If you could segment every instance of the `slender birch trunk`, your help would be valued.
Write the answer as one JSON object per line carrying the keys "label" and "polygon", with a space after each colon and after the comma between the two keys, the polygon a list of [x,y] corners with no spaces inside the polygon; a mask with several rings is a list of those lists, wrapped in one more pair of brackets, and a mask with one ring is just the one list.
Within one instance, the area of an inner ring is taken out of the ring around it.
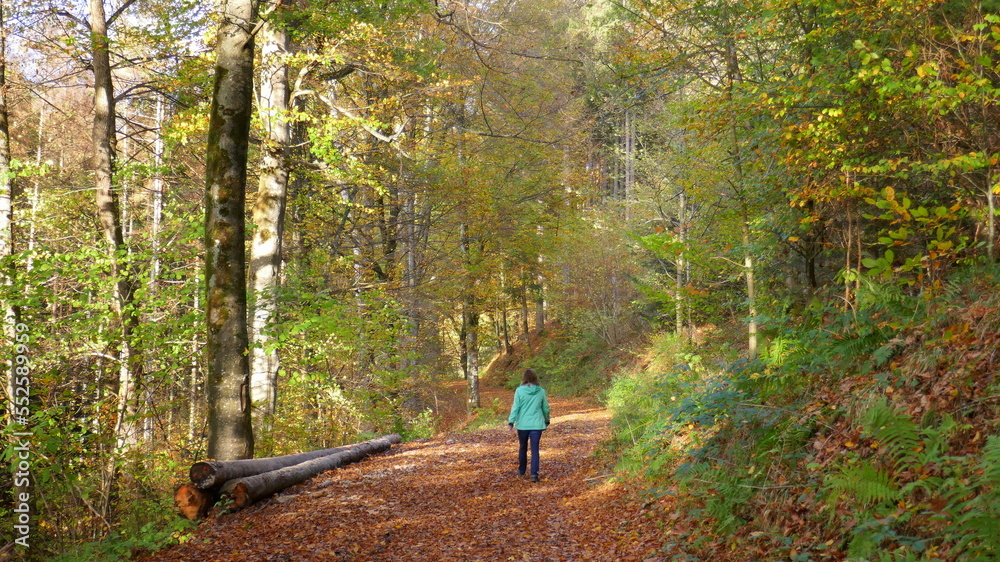
{"label": "slender birch trunk", "polygon": [[479,381],[479,345],[478,338],[480,315],[477,308],[477,301],[475,293],[475,280],[471,271],[471,250],[469,246],[470,240],[468,233],[468,227],[464,222],[461,226],[461,249],[466,268],[465,321],[465,339],[466,373],[468,389],[468,405],[470,409],[480,408]]}
{"label": "slender birch trunk", "polygon": [[165,105],[162,98],[158,98],[156,103],[155,118],[154,167],[152,202],[153,206],[152,210],[151,241],[152,260],[149,284],[151,294],[155,291],[160,273],[161,266],[160,259],[160,247],[159,240],[163,211],[164,182],[161,170],[164,147],[162,132],[163,123],[165,115]]}
{"label": "slender birch trunk", "polygon": [[[0,260],[9,258],[13,253],[13,204],[13,178],[10,159],[10,141],[7,96],[6,67],[6,6],[0,1]],[[17,320],[14,307],[8,302],[3,302],[4,323],[3,330],[8,345],[16,340],[16,329]],[[0,277],[5,285],[13,285],[13,268],[0,271]],[[12,369],[8,373],[8,398],[14,400],[14,373]],[[13,411],[12,404],[7,409],[8,413]]]}
{"label": "slender birch trunk", "polygon": [[206,347],[208,415],[208,457],[220,460],[252,458],[254,450],[254,438],[251,420],[250,377],[248,356],[247,299],[245,267],[245,214],[248,150],[253,95],[254,43],[252,31],[257,21],[258,5],[255,0],[226,0],[222,10],[222,21],[218,32],[216,68],[208,135],[206,166],[206,200],[205,257],[207,343]]}
{"label": "slender birch trunk", "polygon": [[[196,432],[197,428],[199,395],[198,388],[198,375],[199,369],[198,365],[199,345],[197,334],[198,334],[197,324],[195,327],[193,339],[191,343],[191,363],[189,367],[188,394],[188,437],[189,441],[193,442],[198,434]],[[193,297],[193,310],[199,310],[200,306],[200,289],[196,288]]]}
{"label": "slender birch trunk", "polygon": [[[6,79],[6,6],[0,1],[0,260],[8,260],[13,254],[13,191],[14,183],[11,167],[9,126],[7,96],[8,85]],[[17,376],[16,363],[12,360],[4,362],[7,401],[4,405],[7,416],[6,422],[8,427],[15,427],[14,431],[25,431],[25,419],[20,419],[19,398],[23,398],[22,404],[27,401],[30,387],[22,384],[30,379]],[[10,301],[3,301],[2,306],[4,318],[3,325],[4,344],[7,349],[15,349],[14,345],[18,343],[17,334],[18,315],[15,306]],[[23,493],[30,495],[30,481],[14,477],[13,498],[17,499]],[[14,284],[15,271],[11,263],[0,272],[0,283],[9,287]],[[17,463],[11,462],[13,468]]]}
{"label": "slender birch trunk", "polygon": [[291,129],[288,122],[289,98],[288,74],[286,58],[289,42],[286,32],[280,25],[266,24],[262,32],[262,58],[260,76],[259,114],[265,137],[262,152],[257,200],[253,210],[253,221],[255,228],[250,254],[250,287],[253,297],[253,303],[249,335],[251,344],[251,399],[264,421],[274,415],[277,402],[277,378],[279,359],[276,349],[267,349],[270,339],[265,330],[278,311],[277,292],[279,286],[283,234],[288,182],[288,155],[290,148]]}
{"label": "slender birch trunk", "polygon": [[[36,245],[36,230],[37,214],[41,205],[41,180],[36,176],[33,187],[33,191],[30,203],[30,222],[28,236],[28,251],[26,263],[26,272],[32,272],[34,265],[34,252]],[[38,142],[36,149],[35,162],[36,168],[40,168],[42,163],[43,148],[44,142],[44,130],[46,111],[46,103],[40,103],[39,116],[38,134],[37,138]]]}
{"label": "slender birch trunk", "polygon": [[758,344],[757,337],[758,330],[755,285],[755,272],[753,258],[750,249],[750,232],[749,227],[744,221],[742,229],[743,243],[745,248],[744,261],[744,272],[747,292],[748,304],[748,355],[751,360],[756,357]]}
{"label": "slender birch trunk", "polygon": [[[684,325],[684,286],[685,254],[682,250],[678,257],[676,262],[675,283],[675,333],[679,336],[683,335]],[[678,197],[678,239],[682,247],[686,241],[686,192],[681,190]]]}
{"label": "slender birch trunk", "polygon": [[405,198],[403,213],[406,222],[404,230],[405,234],[406,259],[403,280],[406,291],[405,308],[407,330],[402,348],[404,355],[402,362],[404,366],[413,366],[417,363],[415,357],[418,347],[420,325],[419,306],[417,291],[417,256],[418,248],[416,218],[417,195],[411,191]]}

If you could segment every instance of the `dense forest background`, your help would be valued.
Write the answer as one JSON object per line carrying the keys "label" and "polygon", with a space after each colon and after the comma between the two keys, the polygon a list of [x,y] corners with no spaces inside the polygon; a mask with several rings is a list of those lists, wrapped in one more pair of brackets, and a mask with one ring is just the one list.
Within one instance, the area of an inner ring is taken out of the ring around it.
{"label": "dense forest background", "polygon": [[[33,549],[47,557],[93,541],[167,541],[186,524],[166,516],[177,471],[213,452],[243,450],[262,456],[333,446],[394,430],[415,439],[436,432],[438,385],[465,377],[471,412],[481,407],[477,382],[491,362],[547,337],[551,346],[524,363],[541,368],[555,392],[602,394],[623,432],[613,446],[621,471],[647,479],[652,493],[684,496],[699,524],[699,549],[746,539],[793,559],[812,559],[781,519],[817,517],[843,550],[863,559],[883,553],[908,560],[986,556],[997,552],[1000,442],[995,435],[997,382],[996,197],[1000,192],[1000,3],[968,0],[422,1],[365,2],[313,0],[198,2],[184,0],[3,1],[0,5],[0,302],[4,310],[8,408],[4,511],[16,519],[17,494],[30,489]],[[241,107],[250,123],[246,186],[226,208],[213,208],[215,165],[228,162],[214,130],[225,47],[238,32],[254,78]],[[17,432],[31,431],[30,485],[17,478]],[[245,310],[215,297],[224,267],[246,297]],[[213,369],[226,345],[247,360],[243,373]],[[214,328],[216,319],[244,319],[242,341]],[[212,420],[240,418],[253,431],[224,433]],[[237,245],[228,262],[210,249],[222,237]],[[219,216],[240,224],[235,238],[213,229]],[[18,534],[6,526],[0,531],[9,549]]]}

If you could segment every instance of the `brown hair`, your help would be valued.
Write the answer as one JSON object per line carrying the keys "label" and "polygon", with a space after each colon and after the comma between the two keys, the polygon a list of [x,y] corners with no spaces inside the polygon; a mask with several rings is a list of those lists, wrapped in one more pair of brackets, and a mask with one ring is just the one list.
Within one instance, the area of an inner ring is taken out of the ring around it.
{"label": "brown hair", "polygon": [[534,370],[529,368],[525,370],[524,375],[523,373],[521,384],[530,384],[539,385],[538,376]]}

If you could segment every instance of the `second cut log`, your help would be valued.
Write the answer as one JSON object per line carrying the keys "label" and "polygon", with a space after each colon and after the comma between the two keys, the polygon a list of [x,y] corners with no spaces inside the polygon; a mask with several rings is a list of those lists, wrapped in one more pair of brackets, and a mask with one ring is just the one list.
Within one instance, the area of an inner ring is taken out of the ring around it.
{"label": "second cut log", "polygon": [[192,483],[201,490],[218,489],[226,482],[230,480],[268,472],[294,465],[317,458],[343,452],[353,447],[349,445],[301,453],[274,457],[228,461],[203,461],[193,464],[189,471],[189,476]]}
{"label": "second cut log", "polygon": [[305,481],[321,473],[359,461],[371,455],[386,451],[394,444],[402,442],[399,434],[392,434],[387,436],[354,445],[341,452],[324,456],[275,470],[245,477],[229,480],[222,486],[222,495],[232,501],[230,509],[234,511],[248,506],[262,498],[269,496],[283,489]]}

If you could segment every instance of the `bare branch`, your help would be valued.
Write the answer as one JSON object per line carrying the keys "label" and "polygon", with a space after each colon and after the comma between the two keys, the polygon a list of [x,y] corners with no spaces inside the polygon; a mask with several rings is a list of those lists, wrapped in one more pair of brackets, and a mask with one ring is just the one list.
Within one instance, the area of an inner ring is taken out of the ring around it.
{"label": "bare branch", "polygon": [[112,14],[108,19],[106,23],[106,26],[110,27],[117,18],[129,7],[137,1],[135,0],[128,0],[123,3],[121,7]]}

